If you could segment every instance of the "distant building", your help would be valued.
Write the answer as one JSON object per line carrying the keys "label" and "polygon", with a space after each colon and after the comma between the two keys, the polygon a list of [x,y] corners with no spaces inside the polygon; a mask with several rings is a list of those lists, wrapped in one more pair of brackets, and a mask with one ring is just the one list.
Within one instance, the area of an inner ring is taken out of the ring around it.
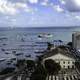
{"label": "distant building", "polygon": [[72,34],[72,42],[73,48],[78,49],[76,50],[80,50],[80,32],[76,32]]}
{"label": "distant building", "polygon": [[51,59],[55,61],[55,62],[60,64],[62,69],[68,69],[75,68],[75,63],[76,59],[74,55],[72,55],[72,53],[65,48],[66,49],[58,48],[60,47],[54,49],[49,52],[49,51],[44,53],[46,54],[43,56],[43,62],[44,64],[45,60]]}
{"label": "distant building", "polygon": [[53,40],[54,47],[60,46],[61,45],[65,45],[64,41],[60,40]]}

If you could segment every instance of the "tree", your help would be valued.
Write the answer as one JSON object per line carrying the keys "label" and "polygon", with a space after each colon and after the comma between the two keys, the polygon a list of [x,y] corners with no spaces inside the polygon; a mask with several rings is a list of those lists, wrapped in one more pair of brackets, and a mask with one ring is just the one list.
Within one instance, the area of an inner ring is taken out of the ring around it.
{"label": "tree", "polygon": [[47,42],[48,48],[47,46],[47,50],[50,50],[52,46],[53,45],[49,42]]}
{"label": "tree", "polygon": [[30,70],[30,71],[34,69],[35,67],[35,62],[32,60],[28,60],[26,61],[28,70]]}
{"label": "tree", "polygon": [[15,68],[6,68],[0,72],[0,75],[3,75],[14,72]]}
{"label": "tree", "polygon": [[67,45],[72,48],[72,42],[68,42]]}
{"label": "tree", "polygon": [[75,62],[75,66],[80,72],[80,62],[78,61]]}
{"label": "tree", "polygon": [[36,56],[36,62],[37,64],[41,64],[42,59],[42,55],[40,56]]}
{"label": "tree", "polygon": [[25,64],[25,60],[18,60],[16,66],[19,68],[23,67]]}
{"label": "tree", "polygon": [[45,60],[45,61],[44,65],[45,63],[45,67],[46,69],[48,74],[50,75],[54,75],[58,73],[61,68],[61,66],[53,60],[51,59]]}
{"label": "tree", "polygon": [[34,72],[32,73],[31,78],[30,80],[46,80],[47,73],[46,72],[45,68],[42,66],[44,65],[38,64]]}

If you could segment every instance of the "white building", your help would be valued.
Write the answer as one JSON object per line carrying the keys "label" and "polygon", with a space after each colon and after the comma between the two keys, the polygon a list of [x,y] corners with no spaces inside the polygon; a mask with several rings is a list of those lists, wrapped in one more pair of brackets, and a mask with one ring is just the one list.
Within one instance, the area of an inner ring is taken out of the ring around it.
{"label": "white building", "polygon": [[75,68],[75,64],[74,66],[76,60],[74,56],[67,50],[64,50],[60,48],[57,48],[49,52],[43,56],[43,64],[45,60],[51,59],[55,61],[55,62],[60,64],[62,66],[60,67],[66,69]]}

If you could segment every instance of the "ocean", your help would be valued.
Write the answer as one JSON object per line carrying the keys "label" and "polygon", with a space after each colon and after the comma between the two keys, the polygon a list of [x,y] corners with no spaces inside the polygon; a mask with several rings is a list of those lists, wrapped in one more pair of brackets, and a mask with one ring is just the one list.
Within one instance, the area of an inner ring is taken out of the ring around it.
{"label": "ocean", "polygon": [[[0,55],[0,60],[5,59],[7,60],[8,59],[10,60],[12,58],[17,56],[15,55],[18,54],[19,56],[16,57],[19,58],[21,59],[26,57],[27,58],[29,57],[35,59],[36,54],[34,53],[37,51],[41,50],[45,50],[47,45],[44,43],[45,44],[41,43],[38,42],[46,42],[50,41],[50,42],[54,40],[61,40],[66,43],[71,42],[72,40],[72,34],[76,32],[76,31],[80,31],[80,27],[38,27],[30,28],[32,27],[28,28],[30,27],[26,28],[14,28],[9,27],[5,28],[0,28],[0,53],[1,57]],[[7,61],[4,61],[0,63],[0,70],[3,70],[1,69],[6,67],[4,66],[9,66],[11,65],[7,65]],[[50,34],[54,36],[44,38],[43,36],[42,37],[42,39],[40,39],[40,35],[45,35],[47,34]],[[2,52],[1,49],[4,49],[5,51],[6,52]],[[15,51],[16,51],[16,53],[12,53]],[[6,53],[11,53],[9,54],[4,54]],[[21,55],[19,55],[20,53]],[[24,54],[21,54],[22,53]]]}
{"label": "ocean", "polygon": [[[80,31],[80,27],[36,27],[32,28],[34,27],[30,28],[32,27],[25,28],[21,27],[23,28],[19,27],[21,28],[13,28],[10,27],[6,28],[0,28],[0,36],[5,35],[9,36],[13,36],[14,39],[14,35],[19,34],[24,35],[29,35],[27,34],[31,35],[29,37],[31,36],[33,40],[35,40],[34,37],[35,39],[34,35],[38,35],[44,33],[48,33],[53,34],[53,39],[56,40],[61,40],[67,42],[72,41],[72,33],[79,31]],[[26,37],[27,37],[28,36],[26,36]]]}

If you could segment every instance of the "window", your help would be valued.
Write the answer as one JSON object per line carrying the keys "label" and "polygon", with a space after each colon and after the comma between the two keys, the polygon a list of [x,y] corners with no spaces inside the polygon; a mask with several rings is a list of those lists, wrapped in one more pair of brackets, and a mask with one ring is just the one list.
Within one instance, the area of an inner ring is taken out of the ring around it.
{"label": "window", "polygon": [[72,69],[74,69],[74,65],[72,65]]}
{"label": "window", "polygon": [[63,64],[65,64],[65,61],[63,61]]}
{"label": "window", "polygon": [[74,64],[74,62],[71,63]]}
{"label": "window", "polygon": [[68,66],[68,69],[70,69],[70,66]]}
{"label": "window", "polygon": [[70,64],[69,60],[68,63],[69,64]]}
{"label": "window", "polygon": [[60,60],[58,63],[60,64]]}
{"label": "window", "polygon": [[65,66],[62,67],[65,68]]}

